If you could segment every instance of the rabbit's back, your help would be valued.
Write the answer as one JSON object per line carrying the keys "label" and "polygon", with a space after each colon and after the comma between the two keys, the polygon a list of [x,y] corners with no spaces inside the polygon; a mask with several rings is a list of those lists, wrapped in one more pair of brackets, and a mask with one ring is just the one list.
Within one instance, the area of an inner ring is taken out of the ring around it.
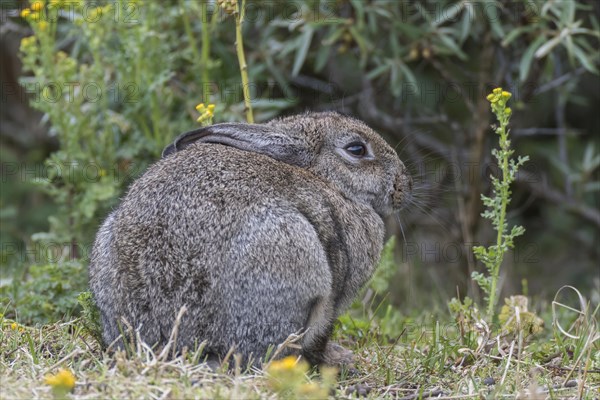
{"label": "rabbit's back", "polygon": [[345,290],[349,286],[359,287],[368,278],[378,257],[383,235],[383,222],[372,210],[349,201],[325,182],[306,170],[277,161],[269,157],[217,144],[193,144],[189,149],[174,154],[156,163],[139,179],[133,183],[121,205],[106,221],[98,235],[90,266],[90,283],[102,313],[105,341],[109,343],[119,335],[118,318],[123,317],[133,328],[139,328],[143,339],[150,344],[165,344],[171,332],[176,314],[185,304],[188,310],[179,328],[178,345],[193,347],[195,343],[207,339],[209,352],[223,356],[234,343],[243,354],[263,354],[267,345],[280,343],[290,334],[311,325],[305,341],[317,344],[329,334],[335,310],[343,306],[355,292]]}

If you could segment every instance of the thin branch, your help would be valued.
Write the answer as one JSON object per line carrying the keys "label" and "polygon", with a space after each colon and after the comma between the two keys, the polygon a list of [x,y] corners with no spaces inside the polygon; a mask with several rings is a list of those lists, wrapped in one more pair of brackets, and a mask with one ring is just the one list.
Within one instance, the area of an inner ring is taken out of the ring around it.
{"label": "thin branch", "polygon": [[560,76],[549,82],[541,86],[534,91],[534,96],[544,93],[553,89],[560,86],[566,82],[570,81],[573,78],[581,75],[586,72],[585,67],[580,67],[575,70]]}
{"label": "thin branch", "polygon": [[566,210],[594,224],[600,229],[600,211],[568,197],[564,194],[555,189],[548,186],[545,177],[540,178],[532,174],[525,171],[519,171],[516,178],[515,182],[528,187],[532,193],[550,202],[563,207]]}
{"label": "thin branch", "polygon": [[548,128],[535,127],[533,128],[512,129],[511,133],[513,137],[536,136],[547,136],[564,135],[577,136],[581,135],[581,131],[576,129]]}
{"label": "thin branch", "polygon": [[[401,117],[392,116],[377,107],[375,100],[373,88],[370,81],[365,79],[363,82],[363,90],[359,100],[359,105],[358,110],[360,117],[368,123],[372,125],[380,127],[390,132],[398,133],[406,138],[410,136],[403,128],[408,121]],[[411,131],[410,138],[414,140],[418,145],[436,154],[442,155],[447,159],[450,155],[448,145],[428,135],[417,134],[416,131]],[[410,124],[427,124],[448,123],[448,117],[444,114],[432,116],[415,118],[410,119]]]}

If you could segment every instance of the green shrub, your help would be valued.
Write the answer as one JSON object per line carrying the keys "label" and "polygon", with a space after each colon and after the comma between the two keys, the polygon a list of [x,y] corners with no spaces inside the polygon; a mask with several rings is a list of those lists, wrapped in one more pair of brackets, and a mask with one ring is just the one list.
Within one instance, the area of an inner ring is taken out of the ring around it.
{"label": "green shrub", "polygon": [[86,264],[81,261],[67,261],[62,263],[38,264],[31,265],[22,276],[16,276],[11,280],[2,283],[0,287],[0,298],[4,304],[0,306],[4,311],[6,317],[29,323],[42,323],[64,319],[77,315],[80,310],[77,299],[77,293],[87,286]]}

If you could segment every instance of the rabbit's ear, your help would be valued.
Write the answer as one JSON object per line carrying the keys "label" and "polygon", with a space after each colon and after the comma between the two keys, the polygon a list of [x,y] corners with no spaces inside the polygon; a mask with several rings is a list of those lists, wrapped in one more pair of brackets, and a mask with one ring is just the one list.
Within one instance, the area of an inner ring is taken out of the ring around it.
{"label": "rabbit's ear", "polygon": [[231,146],[243,150],[263,154],[286,163],[299,166],[307,166],[312,158],[312,154],[304,137],[298,136],[293,136],[289,133],[283,133],[272,127],[258,124],[224,123],[205,127],[182,134],[163,150],[162,156],[163,158],[184,148],[195,142],[210,143],[216,143]]}

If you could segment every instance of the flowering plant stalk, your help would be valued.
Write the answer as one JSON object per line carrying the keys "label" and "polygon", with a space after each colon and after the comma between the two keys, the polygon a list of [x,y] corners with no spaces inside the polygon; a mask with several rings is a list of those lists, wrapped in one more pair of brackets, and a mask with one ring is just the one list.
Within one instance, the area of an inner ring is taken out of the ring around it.
{"label": "flowering plant stalk", "polygon": [[513,110],[506,105],[512,94],[496,87],[486,98],[491,104],[491,108],[499,123],[495,128],[495,132],[499,135],[499,149],[493,149],[492,154],[496,159],[501,173],[501,177],[490,176],[492,184],[492,196],[488,197],[482,194],[481,197],[486,209],[481,215],[485,218],[491,220],[493,226],[497,233],[496,244],[487,247],[477,246],[473,248],[476,258],[485,265],[489,275],[485,275],[477,271],[473,272],[472,277],[486,294],[487,306],[487,313],[490,323],[493,319],[495,306],[498,300],[498,282],[500,269],[505,254],[509,249],[514,247],[514,238],[523,234],[526,230],[521,226],[513,226],[509,232],[506,217],[506,211],[511,199],[510,185],[514,182],[518,169],[528,160],[528,156],[518,157],[516,161],[510,157],[515,152],[510,147],[508,124]]}
{"label": "flowering plant stalk", "polygon": [[248,73],[247,70],[247,66],[245,58],[243,43],[242,26],[245,13],[245,0],[241,0],[241,7],[237,0],[235,0],[235,6],[234,13],[236,24],[236,50],[239,62],[242,84],[242,88],[245,106],[246,118],[248,123],[254,123],[254,120],[252,106],[250,98]]}
{"label": "flowering plant stalk", "polygon": [[201,123],[202,126],[207,126],[212,125],[214,116],[215,104],[210,104],[209,103],[207,107],[204,103],[201,103],[196,106],[196,109],[201,115],[197,118],[197,122]]}

